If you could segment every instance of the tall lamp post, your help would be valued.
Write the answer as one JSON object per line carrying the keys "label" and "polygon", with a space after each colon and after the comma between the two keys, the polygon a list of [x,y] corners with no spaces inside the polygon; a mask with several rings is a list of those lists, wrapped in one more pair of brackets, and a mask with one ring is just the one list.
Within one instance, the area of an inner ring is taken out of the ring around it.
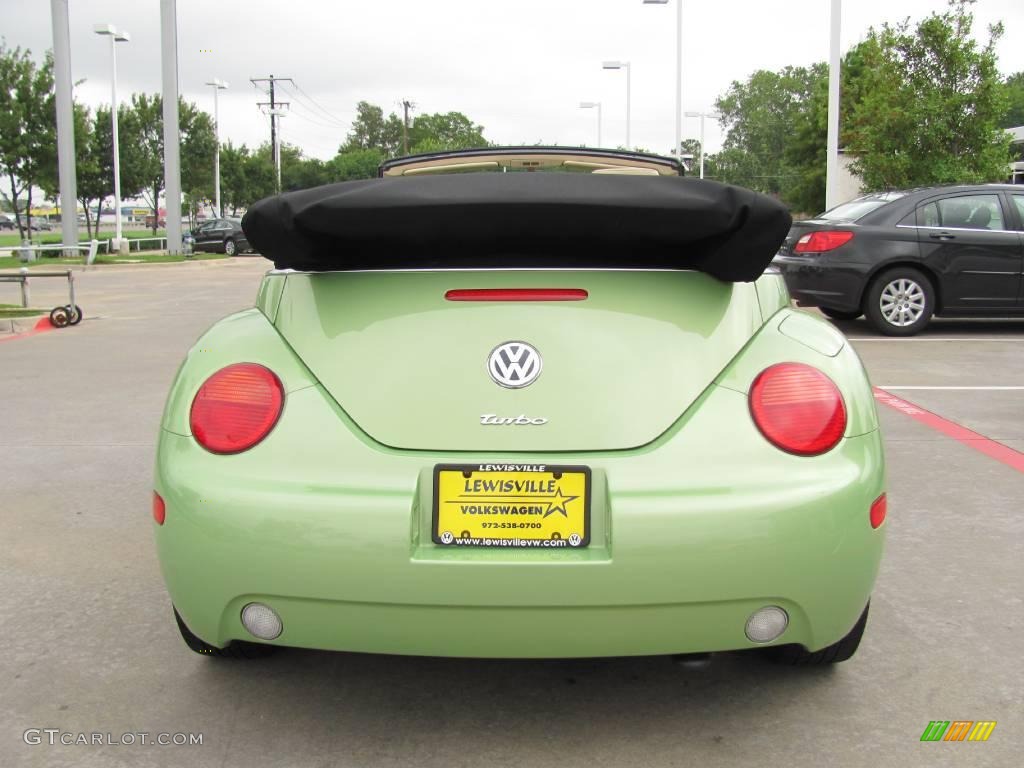
{"label": "tall lamp post", "polygon": [[839,204],[838,173],[839,114],[840,98],[840,66],[841,0],[831,0],[830,13],[830,49],[827,120],[826,175],[826,211]]}
{"label": "tall lamp post", "polygon": [[[122,229],[118,127],[118,106],[116,82],[116,42],[130,42],[130,36],[127,31],[117,29],[111,24],[99,24],[94,27],[95,34],[109,36],[110,40],[111,64],[111,111],[113,158],[115,210],[115,236],[113,244],[114,249],[121,250]],[[96,221],[99,222],[99,214]]]}
{"label": "tall lamp post", "polygon": [[688,117],[700,117],[700,150],[699,173],[699,178],[704,179],[704,158],[706,153],[705,148],[705,118],[717,118],[721,115],[716,112],[706,112],[688,111],[684,114]]}
{"label": "tall lamp post", "polygon": [[[682,122],[683,109],[682,104],[682,72],[683,30],[683,0],[676,0],[677,14],[676,76],[675,99],[675,152],[681,161]],[[643,4],[660,5],[667,5],[670,0],[643,0]]]}
{"label": "tall lamp post", "polygon": [[603,69],[610,70],[614,70],[625,69],[626,73],[626,148],[631,150],[630,129],[630,114],[631,92],[631,64],[627,61],[606,61],[602,63]]}
{"label": "tall lamp post", "polygon": [[597,108],[597,146],[599,149],[602,145],[602,106],[601,102],[584,101],[579,103],[579,107],[582,109],[586,109]]}
{"label": "tall lamp post", "polygon": [[216,145],[214,163],[215,199],[216,216],[223,217],[221,202],[220,161],[219,158],[220,153],[219,134],[219,115],[218,94],[219,90],[228,88],[228,83],[219,79],[215,78],[205,84],[214,88],[214,124]]}

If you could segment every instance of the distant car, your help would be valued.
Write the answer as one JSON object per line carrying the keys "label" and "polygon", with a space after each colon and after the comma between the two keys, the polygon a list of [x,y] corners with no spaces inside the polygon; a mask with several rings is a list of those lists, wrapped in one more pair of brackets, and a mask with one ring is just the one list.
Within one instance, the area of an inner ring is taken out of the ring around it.
{"label": "distant car", "polygon": [[0,214],[0,230],[13,230],[18,227],[14,218],[5,214]]}
{"label": "distant car", "polygon": [[[263,277],[255,306],[214,324],[186,356],[169,394],[158,441],[153,502],[154,534],[178,627],[188,647],[206,657],[262,656],[278,645],[344,651],[474,657],[580,657],[686,653],[767,647],[781,661],[800,665],[844,662],[860,644],[885,536],[885,463],[872,390],[855,351],[829,322],[792,308],[779,273],[767,268],[792,223],[780,203],[746,190],[680,176],[677,160],[630,152],[526,147],[428,154],[386,162],[378,178],[289,193],[254,204],[243,221],[252,244],[276,266]],[[231,232],[219,222],[201,237],[213,248]]]}
{"label": "distant car", "polygon": [[197,226],[193,234],[195,251],[223,253],[233,256],[239,253],[251,250],[247,237],[242,230],[240,220],[222,218],[209,220]]}
{"label": "distant car", "polygon": [[845,203],[810,220],[795,222],[774,262],[783,274],[790,292],[800,305],[816,306],[833,319],[848,320],[864,315],[876,330],[890,336],[910,336],[925,328],[933,316],[1004,316],[1024,314],[1024,192],[1019,185],[992,184],[937,187],[867,195]]}
{"label": "distant car", "polygon": [[31,229],[34,231],[52,231],[54,227],[52,223],[46,219],[43,218],[31,217],[30,221],[31,223]]}

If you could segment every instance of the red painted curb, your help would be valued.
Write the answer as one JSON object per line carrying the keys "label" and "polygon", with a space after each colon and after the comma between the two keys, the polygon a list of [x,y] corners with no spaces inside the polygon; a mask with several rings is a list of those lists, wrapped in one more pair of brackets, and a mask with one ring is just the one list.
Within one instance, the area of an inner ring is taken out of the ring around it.
{"label": "red painted curb", "polygon": [[920,407],[914,404],[875,386],[874,393],[876,400],[943,434],[988,456],[1024,474],[1024,453],[982,435]]}
{"label": "red painted curb", "polygon": [[24,338],[57,329],[52,323],[47,315],[38,320],[32,330],[10,335],[0,336],[0,342],[9,341]]}

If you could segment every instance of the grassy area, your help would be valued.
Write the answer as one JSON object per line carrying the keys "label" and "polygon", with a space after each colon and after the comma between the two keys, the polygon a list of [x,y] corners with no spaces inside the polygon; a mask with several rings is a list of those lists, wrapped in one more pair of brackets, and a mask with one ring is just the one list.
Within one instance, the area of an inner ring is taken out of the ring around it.
{"label": "grassy area", "polygon": [[[188,257],[181,255],[171,255],[161,252],[134,252],[126,256],[109,256],[102,254],[97,255],[94,264],[107,265],[128,265],[138,263],[165,263],[219,259],[227,258],[224,254],[210,253],[198,253]],[[50,269],[55,270],[64,269],[69,265],[80,265],[84,263],[84,257],[66,258],[54,257],[42,257],[28,264],[23,264],[18,257],[0,257],[0,269],[17,269],[27,266],[30,270],[39,269],[45,270]]]}
{"label": "grassy area", "polygon": [[7,304],[0,303],[0,319],[6,319],[37,316],[46,313],[42,310],[32,309],[27,309],[23,308],[19,305]]}
{"label": "grassy area", "polygon": [[[50,232],[33,232],[32,239],[33,244],[42,245],[62,243],[62,235],[58,228]],[[143,230],[123,231],[122,236],[126,239],[134,239],[156,237],[166,237],[166,231],[159,228],[154,236],[150,230]],[[0,235],[0,248],[14,247],[21,244],[20,236],[16,230],[12,232],[6,231]],[[102,231],[94,235],[96,239],[102,241],[111,239],[114,235],[114,231]],[[87,239],[84,226],[79,226],[79,241],[84,243]]]}

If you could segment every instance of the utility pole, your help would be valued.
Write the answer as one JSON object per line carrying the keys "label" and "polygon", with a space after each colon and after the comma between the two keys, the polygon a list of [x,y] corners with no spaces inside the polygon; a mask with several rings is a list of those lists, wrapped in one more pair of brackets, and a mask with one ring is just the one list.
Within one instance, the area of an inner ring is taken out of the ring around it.
{"label": "utility pole", "polygon": [[288,82],[294,85],[294,81],[290,78],[281,78],[270,75],[264,78],[249,78],[254,85],[265,82],[269,84],[269,102],[258,102],[258,107],[267,107],[271,122],[271,145],[277,182],[277,191],[280,192],[281,182],[280,154],[277,125],[277,119],[287,113],[280,107],[290,107],[290,102],[275,101],[275,82]]}
{"label": "utility pole", "polygon": [[408,132],[409,126],[409,114],[410,110],[415,108],[416,105],[407,100],[403,99],[401,103],[404,112],[403,125],[403,155],[409,155],[409,149]]}

